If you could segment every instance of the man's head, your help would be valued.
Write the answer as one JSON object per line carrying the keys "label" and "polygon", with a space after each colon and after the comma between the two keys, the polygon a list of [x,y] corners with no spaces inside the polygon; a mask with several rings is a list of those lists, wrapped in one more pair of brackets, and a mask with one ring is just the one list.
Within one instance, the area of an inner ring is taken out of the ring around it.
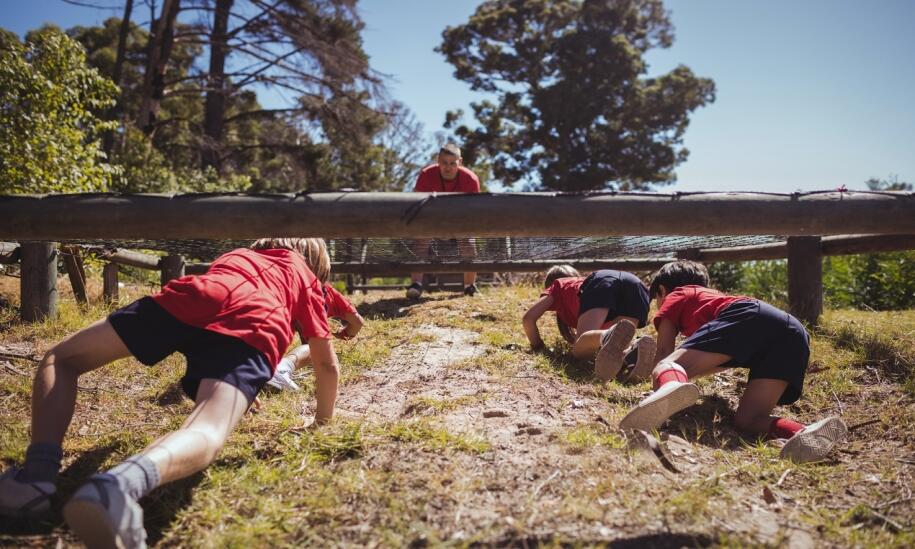
{"label": "man's head", "polygon": [[705,266],[697,262],[686,260],[680,260],[663,265],[652,277],[649,290],[650,298],[653,299],[659,296],[659,291],[666,294],[681,286],[694,285],[707,287],[709,283],[709,275]]}
{"label": "man's head", "polygon": [[446,143],[440,150],[437,156],[437,163],[442,177],[446,180],[452,180],[456,178],[458,173],[458,169],[461,164],[461,152],[459,147],[453,143]]}

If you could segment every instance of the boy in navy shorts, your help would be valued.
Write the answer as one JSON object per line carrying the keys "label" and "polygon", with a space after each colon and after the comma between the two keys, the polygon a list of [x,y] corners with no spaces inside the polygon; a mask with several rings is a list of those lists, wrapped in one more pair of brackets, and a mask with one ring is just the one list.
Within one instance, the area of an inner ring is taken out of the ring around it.
{"label": "boy in navy shorts", "polygon": [[93,475],[65,505],[62,513],[73,531],[90,547],[144,547],[146,535],[139,499],[158,486],[190,475],[211,465],[229,435],[272,374],[272,368],[292,340],[295,331],[309,343],[316,380],[316,424],[332,418],[337,391],[338,367],[327,323],[322,287],[330,272],[329,258],[322,239],[261,239],[249,249],[237,249],[216,259],[205,275],[183,277],[167,283],[159,294],[138,300],[60,342],[46,353],[38,367],[32,394],[32,436],[23,467],[9,469],[0,478],[0,512],[11,517],[46,514],[61,463],[63,438],[73,416],[79,376],[116,360],[130,356],[149,366],[177,351],[187,356],[187,370],[180,384],[197,405],[180,428],[159,438],[144,450],[102,474]]}
{"label": "boy in navy shorts", "polygon": [[[327,318],[337,318],[343,325],[342,329],[334,333],[335,338],[346,340],[356,337],[364,324],[364,320],[353,305],[329,283],[324,283],[323,288]],[[299,387],[291,377],[292,373],[310,360],[310,350],[308,344],[303,344],[288,352],[277,365],[273,376],[266,384],[280,390],[287,390],[298,391]]]}
{"label": "boy in navy shorts", "polygon": [[[578,359],[595,359],[595,374],[604,381],[614,378],[621,370],[637,327],[645,327],[650,302],[647,289],[638,278],[630,273],[613,270],[598,270],[583,278],[569,264],[552,267],[546,274],[543,293],[538,301],[531,306],[522,319],[524,330],[534,351],[545,347],[536,322],[548,311],[555,311],[559,331],[572,346],[572,354]],[[627,381],[647,377],[654,354],[654,340],[645,336],[636,342],[638,357],[635,367],[628,372]]]}
{"label": "boy in navy shorts", "polygon": [[[767,434],[773,438],[788,439],[781,452],[783,458],[801,462],[820,461],[845,436],[847,428],[840,418],[831,417],[807,426],[792,420],[770,415],[776,405],[791,404],[800,398],[809,357],[808,336],[802,324],[791,315],[756,299],[743,296],[730,296],[708,288],[709,279],[705,266],[691,261],[678,261],[664,265],[653,277],[650,289],[652,298],[657,298],[659,309],[653,320],[658,332],[657,355],[660,360],[652,373],[655,391],[630,411],[620,424],[620,428],[649,430],[658,428],[672,415],[695,403],[699,397],[698,387],[687,380],[724,371],[727,367],[738,366],[749,368],[748,382],[734,418],[738,429],[752,434]],[[674,351],[677,333],[682,333],[687,339]]]}

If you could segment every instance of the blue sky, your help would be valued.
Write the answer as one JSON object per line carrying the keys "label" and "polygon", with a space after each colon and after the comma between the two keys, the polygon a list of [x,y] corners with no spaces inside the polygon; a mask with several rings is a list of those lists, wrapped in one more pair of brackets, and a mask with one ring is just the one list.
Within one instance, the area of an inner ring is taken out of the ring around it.
{"label": "blue sky", "polygon": [[[673,48],[648,53],[651,74],[658,74],[684,63],[700,76],[713,78],[717,87],[717,102],[694,112],[684,140],[691,157],[677,169],[678,183],[660,190],[751,190],[784,191],[863,187],[866,178],[897,176],[904,181],[915,182],[915,48],[910,36],[915,19],[915,1],[777,0],[755,2],[727,0],[666,0],[676,30]],[[482,98],[452,76],[452,68],[432,49],[440,43],[443,28],[465,22],[479,2],[470,0],[361,0],[358,7],[367,27],[362,37],[374,68],[390,76],[391,95],[411,108],[430,133],[441,129],[445,111],[461,107],[469,113],[469,103]],[[58,0],[0,0],[0,26],[21,34],[48,21],[63,27],[99,22],[113,13],[77,7]],[[98,3],[119,4],[114,0],[93,0]]]}

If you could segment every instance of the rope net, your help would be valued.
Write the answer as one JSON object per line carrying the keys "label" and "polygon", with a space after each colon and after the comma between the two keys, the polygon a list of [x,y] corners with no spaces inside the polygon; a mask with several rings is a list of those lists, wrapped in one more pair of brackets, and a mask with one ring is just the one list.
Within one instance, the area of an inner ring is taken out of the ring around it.
{"label": "rope net", "polygon": [[[537,260],[542,261],[626,259],[637,258],[674,258],[679,250],[726,248],[773,243],[786,241],[784,236],[653,236],[596,238],[592,237],[573,238],[567,237],[514,237],[458,239],[405,239],[381,238],[328,240],[328,249],[332,262],[351,264],[395,264],[403,262],[431,262],[442,263],[467,261],[472,253],[472,261],[481,262]],[[78,245],[97,253],[116,249],[145,250],[184,256],[187,260],[207,262],[232,249],[249,246],[253,241],[247,240],[94,240],[64,241],[63,244]]]}

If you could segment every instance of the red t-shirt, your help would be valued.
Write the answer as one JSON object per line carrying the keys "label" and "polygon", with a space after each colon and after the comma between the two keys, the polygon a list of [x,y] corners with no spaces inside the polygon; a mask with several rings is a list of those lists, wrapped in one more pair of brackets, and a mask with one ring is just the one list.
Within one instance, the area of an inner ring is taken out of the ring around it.
{"label": "red t-shirt", "polygon": [[666,318],[672,321],[682,335],[688,337],[705,324],[716,318],[723,309],[735,302],[740,301],[752,300],[752,298],[744,296],[731,296],[706,287],[694,285],[689,285],[676,288],[667,295],[661,307],[655,315],[653,320],[656,330],[662,319]]}
{"label": "red t-shirt", "polygon": [[187,324],[240,339],[265,355],[271,365],[276,365],[292,341],[296,324],[302,338],[306,340],[311,337],[328,339],[332,337],[328,324],[321,283],[313,274],[300,254],[286,249],[253,250],[249,249],[236,249],[221,256],[214,261],[206,274],[195,276],[186,276],[170,281],[152,298],[176,319]]}
{"label": "red t-shirt", "polygon": [[456,178],[450,181],[445,180],[441,175],[440,167],[436,164],[432,164],[422,169],[418,177],[415,185],[414,192],[449,192],[480,193],[480,183],[478,178],[475,173],[463,166],[458,166],[458,172]]}
{"label": "red t-shirt", "polygon": [[329,284],[325,284],[324,289],[324,297],[326,306],[327,316],[333,318],[342,318],[348,313],[356,313],[356,309],[342,294]]}
{"label": "red t-shirt", "polygon": [[549,295],[553,298],[553,303],[548,310],[555,311],[557,316],[563,323],[572,328],[576,328],[578,321],[580,304],[579,291],[584,279],[580,277],[567,277],[557,279],[546,289],[541,293],[541,297]]}

